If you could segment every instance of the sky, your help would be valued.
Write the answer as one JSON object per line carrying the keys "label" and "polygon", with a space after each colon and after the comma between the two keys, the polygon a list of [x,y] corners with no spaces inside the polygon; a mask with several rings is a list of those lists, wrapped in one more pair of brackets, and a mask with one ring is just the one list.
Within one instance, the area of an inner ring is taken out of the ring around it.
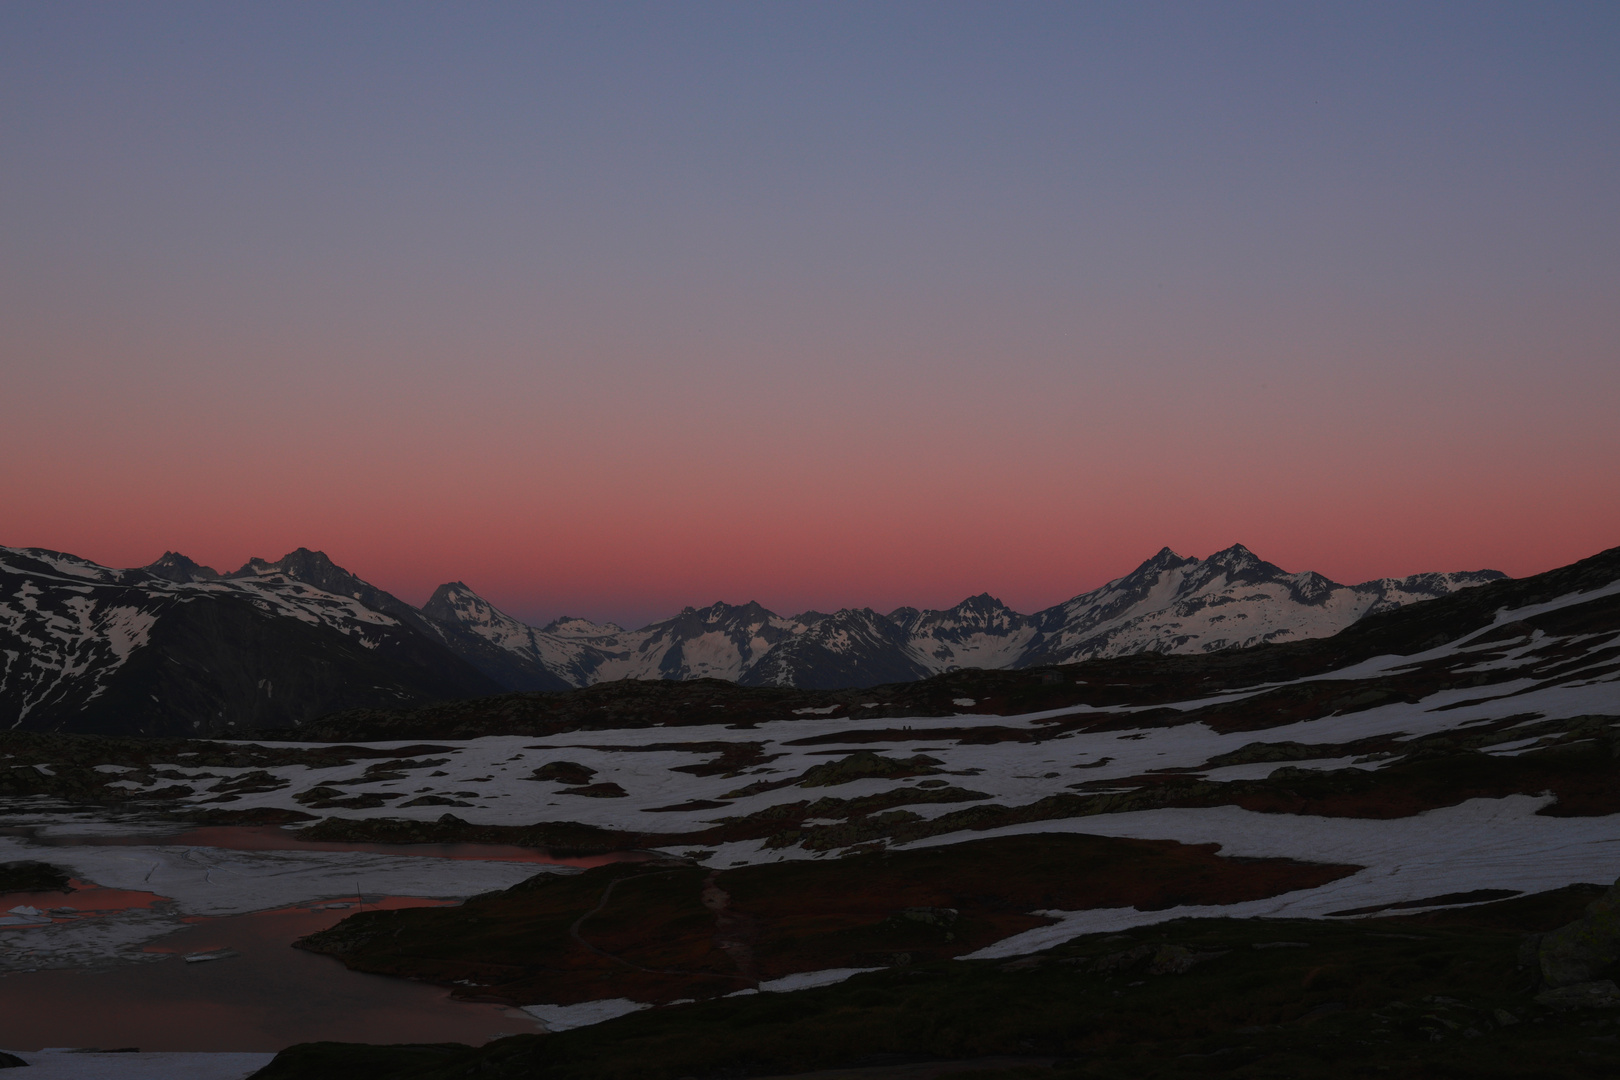
{"label": "sky", "polygon": [[0,5],[0,545],[48,547],[123,567],[175,550],[222,569],[306,545],[412,602],[457,579],[531,622],[569,614],[639,625],[689,605],[756,600],[775,610],[947,605],[984,590],[1027,612],[1103,584],[1164,547],[1200,557],[1238,541],[1290,571],[1313,569],[1338,581],[1487,567],[1529,575],[1620,543],[1620,6],[1612,3],[344,3],[18,3]]}

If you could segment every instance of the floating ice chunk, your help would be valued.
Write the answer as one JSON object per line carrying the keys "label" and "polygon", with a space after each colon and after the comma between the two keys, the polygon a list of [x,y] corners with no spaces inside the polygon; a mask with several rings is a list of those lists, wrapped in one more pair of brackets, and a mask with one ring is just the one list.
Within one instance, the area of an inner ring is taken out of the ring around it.
{"label": "floating ice chunk", "polygon": [[185,954],[183,958],[186,963],[196,963],[220,960],[236,957],[238,953],[227,948],[222,948],[208,951]]}

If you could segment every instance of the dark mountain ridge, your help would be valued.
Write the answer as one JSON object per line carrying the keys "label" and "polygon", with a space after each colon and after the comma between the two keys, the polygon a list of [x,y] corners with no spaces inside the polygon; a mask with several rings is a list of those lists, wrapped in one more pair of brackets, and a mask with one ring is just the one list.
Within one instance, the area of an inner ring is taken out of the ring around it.
{"label": "dark mountain ridge", "polygon": [[240,734],[258,728],[293,726],[330,710],[356,706],[409,705],[495,692],[504,688],[423,630],[421,617],[394,597],[333,574],[329,560],[308,551],[290,558],[290,567],[400,613],[385,614],[356,598],[326,591],[265,565],[226,578],[171,552],[149,568],[115,570],[44,549],[0,549],[0,725],[7,729],[165,735]]}

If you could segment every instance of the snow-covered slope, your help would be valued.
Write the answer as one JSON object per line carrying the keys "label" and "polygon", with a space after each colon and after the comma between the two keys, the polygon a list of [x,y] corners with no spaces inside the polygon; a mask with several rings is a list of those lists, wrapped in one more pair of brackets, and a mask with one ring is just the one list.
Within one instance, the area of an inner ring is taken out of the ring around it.
{"label": "snow-covered slope", "polygon": [[950,609],[922,611],[912,608],[902,608],[888,615],[908,636],[908,648],[913,656],[930,674],[967,667],[992,669],[1019,666],[1036,631],[1036,619],[1013,611],[997,599],[984,593],[967,599]]}
{"label": "snow-covered slope", "polygon": [[935,671],[917,659],[905,630],[868,608],[842,610],[807,623],[802,615],[796,622],[804,628],[775,647],[757,661],[741,681],[750,685],[770,685],[825,689],[909,681],[927,676]]}
{"label": "snow-covered slope", "polygon": [[802,623],[780,617],[755,604],[739,606],[718,603],[702,609],[686,608],[674,618],[633,631],[576,618],[562,618],[543,628],[531,627],[509,616],[459,581],[440,586],[422,612],[445,627],[457,627],[519,658],[534,669],[554,674],[571,687],[624,678],[719,678],[737,681],[775,645],[805,630]]}
{"label": "snow-covered slope", "polygon": [[1403,579],[1381,579],[1354,586],[1339,585],[1312,571],[1291,574],[1261,559],[1239,544],[1204,559],[1184,558],[1166,548],[1125,577],[1034,616],[1035,631],[1017,665],[1061,663],[1146,652],[1169,653],[1208,652],[1263,643],[1331,636],[1364,616],[1502,578],[1500,572],[1427,573]]}

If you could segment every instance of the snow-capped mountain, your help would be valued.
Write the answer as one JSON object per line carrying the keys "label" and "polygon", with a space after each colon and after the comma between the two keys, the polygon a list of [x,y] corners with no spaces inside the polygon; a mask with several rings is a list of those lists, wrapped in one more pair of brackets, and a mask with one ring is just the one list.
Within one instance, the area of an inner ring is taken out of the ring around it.
{"label": "snow-capped mountain", "polygon": [[422,611],[445,627],[457,627],[519,658],[535,672],[546,672],[574,687],[623,678],[654,679],[720,678],[737,681],[774,646],[804,629],[801,623],[778,616],[753,603],[740,606],[718,603],[702,609],[686,608],[674,618],[634,631],[574,618],[562,618],[542,628],[531,627],[505,614],[464,584],[456,581],[439,587]]}
{"label": "snow-capped mountain", "polygon": [[921,611],[907,607],[891,612],[887,617],[907,635],[909,653],[930,674],[966,667],[999,668],[1019,666],[1035,633],[1037,617],[1019,614],[985,592],[967,599],[950,609]]}
{"label": "snow-capped mountain", "polygon": [[924,678],[938,670],[921,662],[913,653],[912,640],[900,626],[869,608],[843,610],[807,622],[802,615],[796,622],[804,628],[759,659],[740,681],[748,685],[776,685],[820,689],[876,685]]}
{"label": "snow-capped mountain", "polygon": [[1024,667],[1143,652],[1190,653],[1331,635],[1367,615],[1504,577],[1498,572],[1431,573],[1344,586],[1313,572],[1291,574],[1236,545],[1202,560],[1180,556],[1166,548],[1125,577],[1033,615],[1022,615],[985,593],[945,610],[898,609],[885,617],[866,609],[781,617],[754,603],[685,610],[674,618],[633,631],[569,618],[537,629],[504,614],[461,582],[441,587],[423,613],[463,628],[577,687],[617,678],[722,678],[750,685],[786,685],[820,689],[910,680],[955,669]]}
{"label": "snow-capped mountain", "polygon": [[1339,585],[1312,571],[1291,574],[1261,559],[1239,544],[1204,559],[1183,558],[1166,547],[1125,577],[1033,616],[1034,631],[1015,666],[1072,662],[1092,658],[1148,652],[1167,653],[1209,652],[1270,642],[1331,636],[1364,616],[1505,577],[1499,572],[1426,573],[1402,579],[1380,579],[1353,586]]}
{"label": "snow-capped mountain", "polygon": [[510,690],[560,690],[620,679],[724,679],[748,685],[822,689],[908,681],[955,669],[1025,667],[1141,652],[1185,653],[1332,635],[1364,616],[1500,578],[1496,571],[1423,575],[1344,587],[1311,572],[1290,574],[1237,545],[1201,561],[1164,550],[1125,577],[1042,612],[1025,616],[983,593],[946,610],[899,609],[885,616],[866,608],[782,617],[755,603],[694,608],[636,630],[567,617],[537,628],[508,616],[461,581],[442,585],[420,610],[331,562],[324,554],[300,548],[274,563],[258,558],[225,575],[171,551],[145,568],[118,570],[44,549],[0,549],[0,727],[187,734],[292,725],[330,710],[355,706],[391,707]]}
{"label": "snow-capped mountain", "polygon": [[[299,550],[277,565],[258,560],[227,577],[171,552],[147,568],[116,570],[70,555],[38,549],[0,548],[0,729],[70,730],[152,734],[213,734],[290,725],[326,711],[361,704],[408,704],[494,692],[503,688],[412,623],[426,621],[402,602],[335,567],[321,554]],[[293,575],[321,578],[330,590]]]}

